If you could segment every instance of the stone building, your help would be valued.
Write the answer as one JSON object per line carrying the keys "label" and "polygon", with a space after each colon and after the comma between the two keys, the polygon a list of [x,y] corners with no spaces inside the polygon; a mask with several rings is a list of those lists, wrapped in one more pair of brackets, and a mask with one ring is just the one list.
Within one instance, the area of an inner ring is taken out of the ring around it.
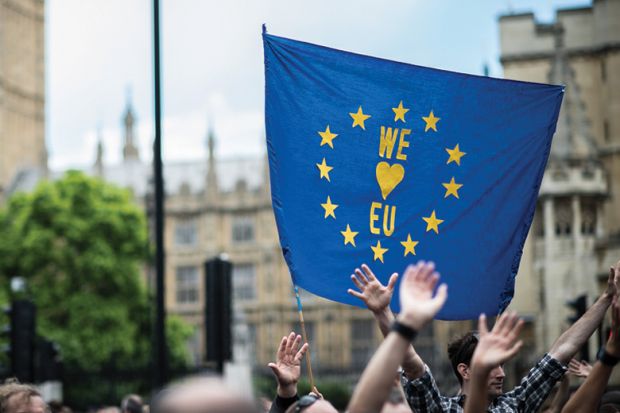
{"label": "stone building", "polygon": [[[557,10],[555,21],[547,24],[538,23],[532,13],[506,15],[499,18],[501,58],[505,78],[545,83],[562,84],[566,87],[560,115],[540,193],[535,218],[525,246],[517,281],[515,298],[511,306],[528,320],[531,355],[537,355],[546,350],[568,325],[566,318],[572,315],[567,302],[585,294],[589,306],[600,293],[609,273],[609,266],[620,259],[620,75],[620,0],[595,0],[591,7]],[[599,345],[600,339],[595,336],[590,343],[591,358]]]}
{"label": "stone building", "polygon": [[8,0],[0,2],[0,187],[0,202],[11,190],[11,186],[19,185],[20,176],[35,168],[42,174],[46,173],[47,157],[45,142],[45,60],[44,19],[45,9],[43,0]]}
{"label": "stone building", "polygon": [[[299,321],[289,272],[281,252],[270,196],[267,158],[263,157],[240,159],[217,159],[215,135],[211,130],[206,138],[208,157],[205,161],[166,163],[164,169],[165,200],[166,304],[168,311],[181,316],[195,327],[196,334],[189,344],[196,364],[201,364],[204,353],[204,261],[225,252],[233,264],[233,296],[237,322],[244,325],[245,336],[236,339],[248,343],[246,356],[257,369],[267,371],[266,364],[273,361],[280,339],[291,330],[299,331]],[[305,323],[311,347],[313,368],[317,374],[346,373],[357,377],[381,341],[381,336],[369,311],[331,302],[302,292]],[[105,165],[103,161],[103,144],[99,142],[95,161],[91,173],[117,185],[131,189],[136,199],[148,208],[152,168],[150,164],[142,161],[135,146],[133,126],[136,117],[129,103],[123,116],[124,139],[122,162],[115,165]],[[431,349],[432,343],[427,340],[427,346]]]}

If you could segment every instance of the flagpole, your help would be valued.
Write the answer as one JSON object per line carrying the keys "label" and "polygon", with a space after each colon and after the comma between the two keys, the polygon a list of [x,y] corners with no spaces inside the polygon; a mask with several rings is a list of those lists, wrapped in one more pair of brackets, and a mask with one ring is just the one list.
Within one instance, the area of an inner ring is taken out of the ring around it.
{"label": "flagpole", "polygon": [[[302,336],[304,343],[308,343],[307,335],[304,321],[302,305],[301,302],[298,287],[294,285],[295,296],[297,301],[298,312],[302,331]],[[311,352],[309,347],[306,356],[306,363],[311,387],[311,391],[314,391],[315,386],[311,364]]]}

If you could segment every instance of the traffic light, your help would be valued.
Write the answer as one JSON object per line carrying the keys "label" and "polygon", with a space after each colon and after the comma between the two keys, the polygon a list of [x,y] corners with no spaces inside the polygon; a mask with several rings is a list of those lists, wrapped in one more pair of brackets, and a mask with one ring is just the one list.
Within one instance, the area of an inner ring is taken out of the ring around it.
{"label": "traffic light", "polygon": [[[574,299],[566,302],[566,305],[575,313],[567,318],[568,323],[572,325],[584,315],[587,309],[587,299],[586,295],[580,295]],[[581,360],[588,361],[589,359],[589,346],[587,340],[584,345],[580,350]]]}
{"label": "traffic light", "polygon": [[9,311],[10,321],[9,342],[10,374],[22,382],[32,382],[34,378],[34,359],[36,331],[35,325],[36,307],[31,300],[14,300]]}
{"label": "traffic light", "polygon": [[230,262],[222,257],[217,257],[205,262],[205,283],[206,289],[205,318],[206,326],[205,330],[206,354],[206,361],[217,363],[217,368],[219,372],[223,372],[223,362],[232,359],[232,299],[231,295],[232,285],[231,274],[232,266]]}
{"label": "traffic light", "polygon": [[62,371],[62,365],[59,348],[55,342],[39,337],[36,343],[36,352],[34,369],[35,375],[35,382],[40,383],[48,381],[57,381],[61,379]]}

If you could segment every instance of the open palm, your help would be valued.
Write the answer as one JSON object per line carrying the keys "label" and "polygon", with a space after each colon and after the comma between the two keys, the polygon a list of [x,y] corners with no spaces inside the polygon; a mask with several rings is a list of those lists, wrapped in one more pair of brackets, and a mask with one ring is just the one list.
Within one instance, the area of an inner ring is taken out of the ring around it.
{"label": "open palm", "polygon": [[349,289],[348,293],[362,300],[371,311],[375,313],[379,313],[389,306],[392,298],[394,287],[398,277],[397,273],[392,274],[388,282],[387,286],[384,286],[377,278],[371,270],[366,264],[362,264],[362,269],[356,268],[355,274],[351,275],[351,279],[359,291]]}
{"label": "open palm", "polygon": [[479,328],[480,338],[472,359],[472,365],[490,369],[502,364],[517,354],[522,345],[522,341],[518,340],[519,334],[523,326],[523,320],[519,319],[516,313],[504,313],[498,319],[493,328],[489,333],[485,314],[481,315],[479,319]]}
{"label": "open palm", "polygon": [[406,270],[400,285],[400,292],[401,314],[404,318],[413,321],[413,327],[418,329],[433,319],[436,314],[443,306],[447,298],[447,287],[444,283],[439,287],[436,294],[434,295],[435,288],[439,279],[439,275],[435,270],[434,264],[421,261],[414,266],[410,265]]}
{"label": "open palm", "polygon": [[301,373],[301,361],[308,348],[307,342],[299,348],[301,341],[301,336],[291,332],[288,337],[283,337],[277,352],[276,362],[268,364],[275,376],[280,386],[288,386],[298,383]]}

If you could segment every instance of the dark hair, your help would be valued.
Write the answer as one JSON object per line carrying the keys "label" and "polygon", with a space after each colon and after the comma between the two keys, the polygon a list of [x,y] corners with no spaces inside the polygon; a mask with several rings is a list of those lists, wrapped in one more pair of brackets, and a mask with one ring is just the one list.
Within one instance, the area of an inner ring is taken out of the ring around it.
{"label": "dark hair", "polygon": [[33,385],[19,383],[16,379],[9,379],[2,385],[0,385],[0,413],[4,413],[7,412],[8,406],[8,402],[13,396],[17,396],[25,401],[29,401],[33,397],[41,397],[40,393]]}
{"label": "dark hair", "polygon": [[448,344],[448,355],[454,372],[460,384],[463,385],[463,379],[458,370],[458,365],[462,363],[468,365],[470,364],[473,354],[478,343],[479,337],[478,332],[474,331],[470,331],[464,335],[454,340]]}

